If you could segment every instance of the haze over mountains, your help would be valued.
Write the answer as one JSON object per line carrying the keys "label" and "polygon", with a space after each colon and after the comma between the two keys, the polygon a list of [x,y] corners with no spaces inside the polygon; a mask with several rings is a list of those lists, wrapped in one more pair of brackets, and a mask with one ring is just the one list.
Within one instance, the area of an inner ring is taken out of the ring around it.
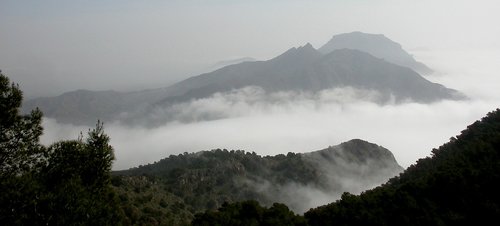
{"label": "haze over mountains", "polygon": [[[389,62],[393,58],[401,58],[400,64],[413,67],[419,64],[408,54],[403,51],[400,45],[380,35],[375,35],[356,32],[335,36],[318,51],[309,44],[296,48],[292,48],[280,55],[268,61],[245,62],[224,67],[215,71],[190,78],[165,88],[124,93],[109,91],[88,91],[82,90],[66,93],[56,97],[40,98],[28,101],[24,105],[24,109],[29,110],[38,106],[44,111],[46,116],[54,118],[63,123],[82,124],[92,125],[98,118],[106,122],[112,121],[139,122],[149,124],[157,124],[179,119],[189,121],[218,119],[223,116],[207,114],[195,117],[179,117],[179,104],[211,97],[216,94],[223,94],[248,87],[257,87],[267,94],[284,92],[303,93],[314,93],[337,88],[352,88],[357,91],[369,92],[361,97],[378,104],[411,102],[428,103],[446,99],[455,100],[465,98],[459,92],[427,80],[412,69]],[[355,48],[359,50],[347,49],[345,47]]]}
{"label": "haze over mountains", "polygon": [[370,34],[359,32],[353,32],[349,33],[334,35],[330,41],[317,50],[325,54],[326,54],[338,49],[342,49],[346,48],[351,49],[356,49],[370,54],[376,57],[398,65],[410,68],[421,74],[428,74],[432,73],[432,70],[424,64],[415,60],[412,56],[402,49],[402,46],[386,37],[382,34]]}
{"label": "haze over mountains", "polygon": [[212,65],[208,71],[211,71],[219,69],[230,65],[237,64],[245,62],[249,62],[258,61],[254,58],[250,57],[240,57],[242,58],[238,58],[226,60],[220,61]]}
{"label": "haze over mountains", "polygon": [[496,225],[500,212],[500,109],[490,113],[479,121],[472,123],[500,105],[500,25],[500,5],[495,1],[284,1],[119,1],[7,1],[0,1],[0,94],[0,125],[0,225],[273,225]]}

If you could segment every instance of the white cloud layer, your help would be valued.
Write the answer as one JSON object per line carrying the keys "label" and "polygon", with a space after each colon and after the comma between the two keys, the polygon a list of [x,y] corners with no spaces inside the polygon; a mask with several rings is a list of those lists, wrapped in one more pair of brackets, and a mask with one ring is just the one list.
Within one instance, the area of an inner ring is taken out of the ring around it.
{"label": "white cloud layer", "polygon": [[[464,101],[443,101],[430,104],[419,104],[415,103],[378,105],[366,101],[376,97],[376,93],[368,91],[360,92],[351,88],[330,90],[318,94],[296,93],[284,93],[266,94],[258,88],[247,88],[224,95],[216,94],[210,98],[180,105],[161,114],[176,113],[179,121],[165,124],[155,128],[130,127],[116,123],[106,123],[105,130],[111,137],[111,144],[115,147],[117,159],[113,169],[122,169],[153,162],[173,154],[218,148],[239,149],[255,152],[262,155],[271,155],[290,152],[308,152],[328,147],[355,138],[359,138],[382,145],[392,151],[400,164],[406,168],[418,159],[429,155],[432,148],[436,148],[456,135],[468,125],[500,106],[500,80],[497,74],[500,68],[496,63],[499,58],[496,53],[483,51],[458,54],[454,52],[419,52],[417,58],[424,60],[436,69],[438,73],[428,78],[465,92],[472,99]],[[89,128],[58,124],[52,119],[44,119],[45,132],[42,141],[48,143],[61,139],[72,139],[78,136],[79,131],[87,131]],[[217,119],[208,121],[181,122],[184,116],[194,120],[208,116]]]}
{"label": "white cloud layer", "polygon": [[[173,154],[218,148],[239,149],[256,152],[262,155],[272,155],[290,152],[305,152],[317,150],[355,138],[359,138],[382,145],[392,151],[399,163],[406,167],[420,158],[428,155],[433,147],[437,147],[492,109],[492,104],[485,102],[450,102],[446,101],[430,105],[418,104],[410,104],[383,106],[368,103],[344,104],[332,104],[320,109],[307,109],[302,106],[292,109],[287,107],[275,106],[276,110],[270,112],[260,111],[254,114],[216,120],[190,123],[172,123],[152,129],[127,127],[119,124],[107,124],[105,130],[112,137],[111,144],[115,147],[117,159],[114,169],[122,169],[153,162]],[[69,139],[77,137],[79,131],[86,131],[86,128],[58,124],[52,119],[45,119],[44,125],[45,129],[44,142],[49,144],[55,137]]]}

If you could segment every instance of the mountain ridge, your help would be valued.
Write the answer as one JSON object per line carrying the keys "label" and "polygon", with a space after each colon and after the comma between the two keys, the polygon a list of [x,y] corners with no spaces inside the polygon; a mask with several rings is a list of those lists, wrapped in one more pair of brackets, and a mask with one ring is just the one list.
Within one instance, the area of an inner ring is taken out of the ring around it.
{"label": "mountain ridge", "polygon": [[140,92],[118,93],[112,97],[97,91],[92,98],[83,97],[67,103],[68,98],[76,93],[68,93],[52,98],[41,98],[28,101],[23,104],[23,110],[26,112],[38,106],[45,112],[47,117],[52,117],[62,123],[85,124],[92,125],[99,119],[106,121],[117,121],[129,123],[140,123],[145,120],[147,125],[163,124],[172,119],[167,116],[155,118],[157,111],[161,112],[179,103],[187,103],[194,100],[210,97],[216,93],[225,93],[233,90],[251,86],[261,87],[267,93],[286,91],[297,92],[317,92],[322,90],[343,87],[350,87],[378,92],[381,96],[372,101],[382,104],[392,101],[396,103],[414,102],[427,103],[448,99],[454,100],[466,98],[457,91],[429,81],[411,69],[387,61],[376,57],[368,53],[352,49],[340,49],[324,54],[317,50],[309,43],[303,46],[291,48],[278,56],[266,61],[245,62],[231,65],[206,73],[191,77],[168,87]]}
{"label": "mountain ridge", "polygon": [[[137,196],[132,191],[136,185],[142,194],[148,194],[153,189],[160,189],[166,193],[152,196],[161,196],[174,202],[181,203],[184,207],[180,210],[184,217],[191,218],[197,212],[220,207],[225,202],[241,201],[251,199],[255,199],[267,205],[271,205],[275,202],[284,202],[296,211],[303,212],[316,204],[320,199],[310,200],[312,193],[320,193],[325,197],[338,197],[344,191],[349,191],[357,193],[367,188],[379,185],[404,169],[399,165],[390,151],[378,145],[357,139],[348,141],[335,146],[303,154],[295,153],[281,154],[273,156],[261,156],[253,152],[247,152],[239,150],[225,150],[217,149],[169,156],[154,163],[114,172],[114,186],[121,196]],[[167,215],[171,210],[165,205],[154,207],[164,212],[163,216]],[[353,158],[347,158],[355,155],[367,161],[357,161]],[[160,198],[152,198],[150,203],[156,203]],[[143,204],[135,203],[138,209]],[[125,208],[129,205],[124,202]]]}
{"label": "mountain ridge", "polygon": [[281,211],[277,213],[275,204],[270,208],[260,206],[258,202],[247,201],[228,204],[214,211],[210,210],[195,215],[192,225],[238,225],[246,222],[267,225],[271,222],[287,222],[287,225],[315,226],[330,225],[365,225],[369,226],[430,225],[496,225],[496,220],[500,214],[500,186],[497,182],[500,178],[500,120],[500,109],[496,109],[481,119],[473,123],[455,137],[451,137],[448,142],[433,150],[431,156],[422,158],[397,176],[392,178],[384,184],[356,195],[347,192],[342,194],[341,198],[329,204],[316,207],[304,213],[303,217],[292,212],[284,204],[278,204]]}
{"label": "mountain ridge", "polygon": [[450,141],[433,150],[431,156],[420,159],[398,176],[390,179],[387,183],[374,189],[368,190],[359,195],[343,194],[342,199],[326,205],[313,208],[304,214],[310,225],[374,225],[470,225],[474,224],[491,225],[500,213],[500,197],[497,192],[500,188],[497,182],[500,178],[500,115],[500,109],[496,109],[481,119],[468,126],[457,137],[451,137]]}
{"label": "mountain ridge", "polygon": [[401,44],[393,41],[382,34],[372,34],[356,31],[354,32],[334,35],[330,40],[319,49],[320,52],[327,54],[337,49],[341,49],[345,48],[354,49],[369,53],[378,58],[384,59],[398,65],[408,67],[424,75],[430,74],[434,71],[422,63],[417,61],[402,48]]}

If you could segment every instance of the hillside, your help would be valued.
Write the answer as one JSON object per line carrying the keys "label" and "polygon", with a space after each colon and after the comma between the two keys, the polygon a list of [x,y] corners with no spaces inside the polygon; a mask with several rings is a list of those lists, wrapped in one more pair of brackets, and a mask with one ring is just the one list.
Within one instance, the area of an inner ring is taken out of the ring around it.
{"label": "hillside", "polygon": [[371,34],[360,32],[353,32],[349,33],[335,35],[324,45],[318,50],[325,54],[327,54],[335,50],[344,48],[360,50],[361,51],[366,52],[376,57],[398,65],[410,68],[421,74],[428,74],[432,73],[432,69],[431,69],[422,63],[415,60],[410,54],[405,51],[399,43],[393,41],[381,34]]}
{"label": "hillside", "polygon": [[418,160],[416,164],[411,166],[402,173],[380,186],[357,195],[346,193],[342,195],[341,199],[330,204],[311,209],[304,214],[304,219],[288,211],[287,207],[282,207],[280,212],[275,211],[261,207],[258,203],[234,203],[220,208],[216,211],[208,211],[196,215],[192,225],[253,225],[275,225],[268,222],[286,222],[290,225],[408,225],[496,225],[500,210],[500,186],[498,182],[500,175],[500,108],[469,126],[460,135],[451,138],[449,142],[432,151],[432,156]]}
{"label": "hillside", "polygon": [[500,178],[500,109],[488,114],[485,118],[467,127],[459,136],[451,138],[449,142],[432,151],[432,157],[421,159],[399,176],[392,179],[386,184],[357,196],[345,193],[340,201],[308,211],[305,216],[311,225],[476,225],[495,225],[500,214],[500,186],[498,182]]}
{"label": "hillside", "polygon": [[123,171],[114,172],[113,184],[118,192],[124,211],[132,222],[144,222],[151,218],[158,222],[177,224],[190,221],[197,212],[217,209],[223,204],[252,199],[270,207],[275,202],[284,203],[297,212],[303,212],[312,207],[323,204],[328,200],[339,198],[342,193],[347,191],[357,193],[385,182],[389,178],[402,171],[390,151],[377,145],[360,140],[352,140],[341,144],[318,151],[304,154],[289,153],[285,155],[269,156],[260,156],[255,153],[239,151],[216,150],[181,154],[176,156],[172,155],[155,163]]}

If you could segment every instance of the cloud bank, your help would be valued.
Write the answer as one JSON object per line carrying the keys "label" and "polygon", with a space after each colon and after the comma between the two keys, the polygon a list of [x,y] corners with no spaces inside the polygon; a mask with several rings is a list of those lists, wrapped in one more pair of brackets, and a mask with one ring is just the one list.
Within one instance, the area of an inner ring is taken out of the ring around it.
{"label": "cloud bank", "polygon": [[[208,98],[195,101],[156,111],[155,117],[170,117],[171,122],[153,128],[133,127],[111,122],[105,123],[105,131],[111,136],[111,143],[115,149],[117,159],[113,168],[117,170],[154,162],[173,154],[220,148],[254,151],[261,155],[272,155],[290,152],[307,152],[322,149],[355,138],[363,139],[383,146],[393,152],[398,162],[404,167],[411,165],[418,159],[429,155],[432,149],[448,141],[450,137],[457,135],[468,125],[481,118],[488,112],[500,106],[500,80],[496,73],[500,68],[497,64],[498,54],[490,52],[481,52],[458,54],[454,52],[419,52],[417,56],[439,72],[427,78],[464,92],[471,98],[465,101],[443,101],[430,104],[407,103],[379,105],[369,102],[378,97],[376,92],[355,90],[351,88],[327,90],[316,94],[296,92],[266,93],[257,87],[249,87],[223,94],[216,94]],[[45,133],[41,141],[47,144],[62,139],[72,139],[77,137],[80,131],[86,132],[89,128],[59,124],[55,120],[46,118],[44,122]]]}

